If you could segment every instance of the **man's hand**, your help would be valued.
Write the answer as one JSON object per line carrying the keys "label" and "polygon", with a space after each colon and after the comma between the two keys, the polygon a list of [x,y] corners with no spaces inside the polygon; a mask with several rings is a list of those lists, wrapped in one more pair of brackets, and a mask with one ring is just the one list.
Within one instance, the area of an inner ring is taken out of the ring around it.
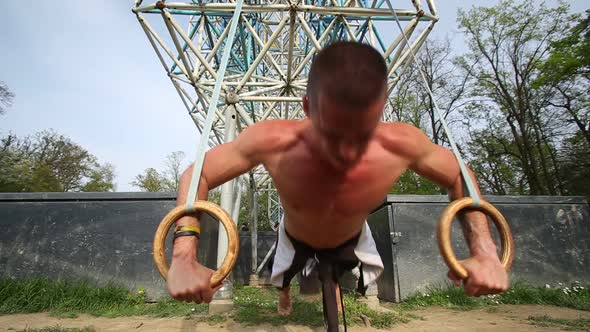
{"label": "man's hand", "polygon": [[189,302],[195,302],[198,304],[203,302],[207,303],[211,302],[214,293],[221,288],[221,285],[211,289],[210,282],[211,276],[214,271],[198,263],[193,257],[187,256],[182,256],[173,258],[167,278],[168,291],[174,299]]}
{"label": "man's hand", "polygon": [[[508,275],[496,254],[488,255],[480,254],[461,261],[460,262],[469,273],[469,278],[462,282],[466,294],[472,296],[477,296],[500,293],[506,291],[509,287]],[[461,280],[453,272],[449,271],[448,276],[457,286],[461,285]]]}

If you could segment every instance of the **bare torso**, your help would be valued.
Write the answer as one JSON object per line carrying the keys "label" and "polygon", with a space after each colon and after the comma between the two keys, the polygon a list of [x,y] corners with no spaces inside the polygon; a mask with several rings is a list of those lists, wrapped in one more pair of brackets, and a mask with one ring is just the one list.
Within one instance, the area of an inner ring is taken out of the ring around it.
{"label": "bare torso", "polygon": [[408,160],[386,148],[387,144],[383,144],[381,133],[385,124],[380,124],[360,160],[351,168],[345,171],[335,170],[310,144],[306,135],[309,131],[310,120],[278,123],[283,127],[283,133],[295,141],[291,144],[287,144],[285,149],[271,155],[264,161],[264,165],[272,177],[281,199],[285,215],[285,226],[289,234],[315,248],[327,248],[334,247],[351,238],[359,232],[371,210],[380,204],[395,182],[408,166]]}

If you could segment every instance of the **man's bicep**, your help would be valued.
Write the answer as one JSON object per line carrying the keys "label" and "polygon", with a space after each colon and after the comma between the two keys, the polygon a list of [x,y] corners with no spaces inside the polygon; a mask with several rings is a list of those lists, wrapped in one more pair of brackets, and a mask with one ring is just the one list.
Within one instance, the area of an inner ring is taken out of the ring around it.
{"label": "man's bicep", "polygon": [[279,120],[261,121],[245,129],[232,142],[220,145],[209,151],[206,156],[203,173],[211,189],[220,185],[238,176],[247,172],[258,165],[266,162],[267,158],[272,155],[279,152],[286,147],[295,135],[289,135],[289,127],[285,127],[284,123]]}
{"label": "man's bicep", "polygon": [[420,155],[410,167],[414,171],[418,174],[430,180],[443,187],[448,188],[452,187],[455,183],[460,172],[457,161],[453,154],[448,149],[430,142],[429,141],[424,154]]}
{"label": "man's bicep", "polygon": [[244,150],[237,140],[232,142],[220,145],[207,152],[203,167],[202,175],[206,180],[210,190],[226,182],[247,172],[259,164],[255,157],[255,154]]}

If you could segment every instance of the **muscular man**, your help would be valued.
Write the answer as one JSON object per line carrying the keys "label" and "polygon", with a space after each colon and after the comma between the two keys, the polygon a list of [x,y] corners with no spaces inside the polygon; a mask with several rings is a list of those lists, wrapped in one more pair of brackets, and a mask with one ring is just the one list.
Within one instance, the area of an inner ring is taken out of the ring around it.
{"label": "muscular man", "polygon": [[[278,247],[271,280],[280,289],[279,312],[290,313],[289,283],[294,274],[304,266],[305,260],[315,253],[347,252],[365,266],[365,272],[369,272],[365,285],[377,278],[382,269],[366,219],[371,210],[380,204],[402,173],[409,169],[446,188],[452,200],[463,196],[462,182],[457,161],[447,149],[434,144],[418,129],[408,124],[380,122],[387,96],[387,67],[380,53],[368,45],[348,42],[338,42],[326,47],[316,56],[309,74],[307,92],[302,102],[306,118],[302,120],[275,120],[258,122],[245,130],[233,141],[213,148],[206,155],[200,181],[199,199],[207,199],[208,191],[262,163],[271,176],[283,203],[285,217],[279,232]],[[467,212],[462,223],[463,231],[472,256],[462,262],[470,276],[463,284],[466,294],[473,296],[502,292],[508,288],[508,277],[499,260],[485,215],[478,212]],[[170,294],[176,299],[197,302],[210,302],[215,291],[208,283],[213,271],[196,262],[197,237],[180,237],[175,241],[172,261],[167,280]],[[185,204],[192,171],[192,165],[182,174],[178,196],[178,204]],[[199,225],[196,218],[186,217],[177,221],[177,225]],[[457,277],[450,273],[449,278],[460,285]]]}

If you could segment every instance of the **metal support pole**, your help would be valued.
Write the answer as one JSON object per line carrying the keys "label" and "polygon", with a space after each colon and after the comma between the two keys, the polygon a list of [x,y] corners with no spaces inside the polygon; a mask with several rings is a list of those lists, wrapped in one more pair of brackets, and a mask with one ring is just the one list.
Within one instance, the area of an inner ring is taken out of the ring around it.
{"label": "metal support pole", "polygon": [[232,218],[236,223],[237,224],[239,220],[240,209],[241,205],[241,201],[243,189],[243,184],[239,181],[242,179],[238,178],[234,182],[234,191],[235,195],[234,200],[233,198],[234,203],[231,214]]}
{"label": "metal support pole", "polygon": [[[235,138],[236,128],[236,111],[234,105],[230,105],[225,112],[225,122],[226,124],[224,138],[224,142],[230,142]],[[220,204],[223,209],[227,211],[232,211],[234,204],[233,189],[235,180],[232,180],[225,183],[221,186],[221,197]],[[228,246],[228,241],[227,234],[221,226],[218,233],[217,268],[222,264],[223,260],[226,255]],[[219,291],[215,294],[214,298],[217,300],[227,300],[232,298],[233,288],[231,282],[226,279],[223,283],[223,285]]]}
{"label": "metal support pole", "polygon": [[258,245],[257,240],[258,210],[256,185],[253,172],[251,170],[250,175],[250,186],[249,190],[250,196],[251,222],[251,247],[252,259],[250,279],[250,286],[258,286],[257,265],[257,249]]}

